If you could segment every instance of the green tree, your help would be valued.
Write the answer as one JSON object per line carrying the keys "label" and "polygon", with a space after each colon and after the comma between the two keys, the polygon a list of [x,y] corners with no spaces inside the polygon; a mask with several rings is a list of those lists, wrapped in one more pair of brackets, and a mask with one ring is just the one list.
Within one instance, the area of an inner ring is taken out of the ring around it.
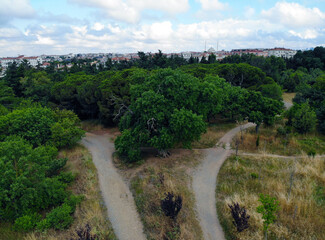
{"label": "green tree", "polygon": [[6,221],[12,221],[19,217],[45,209],[60,203],[69,195],[65,190],[66,185],[55,178],[48,177],[48,174],[52,171],[52,167],[55,162],[64,164],[66,162],[56,159],[57,153],[57,149],[49,146],[42,146],[35,148],[25,140],[16,136],[12,136],[0,143],[0,219]]}
{"label": "green tree", "polygon": [[69,146],[74,144],[82,138],[84,131],[80,129],[80,122],[77,116],[73,112],[65,110],[59,111],[60,110],[53,111],[48,108],[37,106],[32,106],[26,108],[18,109],[0,117],[0,139],[3,140],[6,136],[13,135],[19,136],[30,142],[34,147],[46,144],[52,144],[58,147]]}
{"label": "green tree", "polygon": [[6,115],[0,117],[0,136],[3,140],[7,136],[12,135],[16,135],[21,137],[27,140],[34,146],[38,146],[47,143],[51,136],[51,126],[55,123],[54,114],[49,108],[35,107],[23,109],[16,110]]}
{"label": "green tree", "polygon": [[293,126],[296,131],[302,134],[304,134],[312,131],[315,129],[317,120],[315,111],[311,108],[308,102],[299,105],[297,104],[296,103],[294,107],[289,110],[288,115],[289,117],[288,124]]}
{"label": "green tree", "polygon": [[260,194],[259,202],[260,200],[261,204],[263,204],[257,207],[257,212],[262,214],[262,219],[264,220],[263,224],[263,228],[265,233],[265,239],[267,239],[267,234],[269,226],[276,221],[277,217],[276,216],[277,211],[278,213],[279,207],[279,201],[277,201],[275,197],[272,197],[268,195]]}
{"label": "green tree", "polygon": [[45,104],[49,101],[51,94],[52,81],[48,75],[45,71],[38,71],[38,72],[30,74],[20,79],[20,82],[22,90],[23,96],[32,99],[30,100],[41,102]]}
{"label": "green tree", "polygon": [[250,122],[252,122],[256,124],[256,133],[258,133],[259,128],[262,123],[264,123],[267,125],[272,125],[274,122],[276,115],[280,114],[282,112],[283,108],[283,103],[279,101],[269,98],[265,97],[264,98],[260,92],[250,91],[246,93],[246,100],[244,106],[243,106],[245,114]]}
{"label": "green tree", "polygon": [[17,101],[19,99],[15,98],[14,92],[12,88],[7,86],[3,81],[0,81],[0,104],[7,108],[12,108],[12,105],[17,102]]}
{"label": "green tree", "polygon": [[54,113],[54,117],[56,121],[51,127],[51,140],[50,140],[53,144],[55,146],[59,148],[68,146],[72,146],[76,144],[84,135],[85,131],[81,129],[80,125],[80,121],[77,115],[72,112],[73,111],[65,110],[56,110]]}
{"label": "green tree", "polygon": [[[136,84],[131,87],[131,102],[120,122],[120,128],[122,132],[122,136],[118,137],[115,143],[116,148],[118,152],[127,156],[130,162],[133,155],[137,161],[140,156],[139,147],[152,147],[156,148],[164,155],[168,155],[167,149],[171,148],[178,143],[182,143],[184,147],[190,147],[191,142],[199,138],[206,128],[205,120],[212,114],[221,109],[222,95],[222,91],[218,85],[222,80],[218,78],[212,79],[210,78],[205,81],[201,81],[196,78],[177,70],[165,69],[155,71],[150,75],[146,77],[145,81],[141,84]],[[206,103],[209,107],[207,108],[203,107]]]}
{"label": "green tree", "polygon": [[280,86],[278,84],[274,83],[272,84],[268,84],[262,85],[260,90],[263,96],[274,99],[280,101],[282,101],[283,100],[282,95],[282,90]]}
{"label": "green tree", "polygon": [[208,61],[211,65],[211,63],[215,63],[216,61],[216,55],[212,53],[213,54],[210,54],[208,58]]}

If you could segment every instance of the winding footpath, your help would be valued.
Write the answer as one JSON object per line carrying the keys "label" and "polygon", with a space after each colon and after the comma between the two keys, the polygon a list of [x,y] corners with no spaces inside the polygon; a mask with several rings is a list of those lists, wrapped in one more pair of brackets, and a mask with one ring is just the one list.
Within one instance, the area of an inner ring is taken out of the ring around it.
{"label": "winding footpath", "polygon": [[112,224],[115,233],[119,240],[145,240],[146,238],[143,232],[143,227],[135,205],[133,197],[128,186],[116,169],[112,161],[112,155],[115,150],[113,143],[109,141],[109,135],[97,135],[89,133],[86,133],[86,137],[82,139],[82,144],[91,152],[94,163],[97,169],[100,187],[105,204],[107,208],[109,218]]}
{"label": "winding footpath", "polygon": [[255,126],[253,123],[248,123],[240,127],[237,127],[231,130],[222,137],[219,142],[216,146],[216,148],[207,149],[203,150],[204,155],[204,160],[195,172],[193,178],[193,187],[196,200],[196,208],[203,233],[205,240],[224,240],[225,238],[223,231],[218,219],[216,209],[216,202],[215,193],[217,181],[217,177],[219,170],[223,163],[232,152],[230,148],[230,143],[233,137],[239,132],[241,127],[244,129]]}

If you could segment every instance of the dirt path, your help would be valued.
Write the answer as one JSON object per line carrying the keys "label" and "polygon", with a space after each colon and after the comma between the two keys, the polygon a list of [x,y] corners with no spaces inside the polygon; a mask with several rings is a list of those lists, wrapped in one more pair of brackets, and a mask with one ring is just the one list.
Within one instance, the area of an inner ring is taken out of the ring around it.
{"label": "dirt path", "polygon": [[[203,150],[205,156],[203,161],[194,174],[193,179],[193,187],[196,200],[196,206],[201,226],[204,236],[204,240],[224,240],[225,238],[222,228],[217,217],[216,208],[216,202],[215,193],[217,181],[217,175],[219,170],[223,163],[231,153],[230,147],[230,143],[233,137],[240,131],[240,127],[236,127],[230,131],[222,137],[217,145],[219,147],[211,149],[207,149]],[[244,129],[255,126],[251,122],[243,126]]]}
{"label": "dirt path", "polygon": [[[239,155],[245,156],[260,157],[264,157],[277,158],[281,159],[279,158],[286,159],[304,158],[307,156],[296,155],[298,156],[287,156],[272,154],[266,154],[250,153],[239,153]],[[315,157],[319,157],[321,158],[325,157],[325,155],[315,155]]]}
{"label": "dirt path", "polygon": [[291,108],[293,105],[293,103],[284,101],[283,100],[284,104],[284,105],[287,110]]}
{"label": "dirt path", "polygon": [[87,133],[85,138],[82,140],[82,144],[86,146],[92,154],[93,160],[98,172],[100,187],[108,212],[108,216],[112,224],[115,233],[120,240],[145,240],[146,238],[143,232],[143,228],[139,216],[137,212],[132,194],[129,189],[129,188],[115,168],[112,162],[112,155],[115,150],[114,148],[114,144],[108,140],[109,135],[98,135]]}

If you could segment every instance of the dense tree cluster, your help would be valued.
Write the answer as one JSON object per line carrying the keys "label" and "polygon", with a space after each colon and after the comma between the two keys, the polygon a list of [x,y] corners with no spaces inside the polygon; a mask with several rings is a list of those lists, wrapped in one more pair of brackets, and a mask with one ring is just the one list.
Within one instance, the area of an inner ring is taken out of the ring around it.
{"label": "dense tree cluster", "polygon": [[[15,97],[11,87],[1,82],[4,87],[0,109],[0,221],[6,221],[13,222],[16,230],[27,231],[37,228],[41,230],[52,228],[62,229],[68,227],[72,221],[71,215],[81,198],[73,195],[66,190],[69,184],[75,177],[70,173],[60,171],[66,163],[67,159],[58,158],[58,149],[73,145],[82,138],[84,132],[80,127],[80,121],[76,114],[67,110],[53,110],[36,103]],[[37,90],[42,88],[37,84],[30,89],[34,96],[38,96]],[[31,81],[36,81],[40,75],[47,75],[39,71]],[[41,213],[47,213],[46,218],[41,217]],[[49,97],[46,95],[39,95],[39,97]]]}
{"label": "dense tree cluster", "polygon": [[91,64],[91,60],[71,60],[73,65],[69,70],[66,64],[62,70],[55,70],[55,62],[45,69],[30,67],[26,61],[19,65],[15,63],[9,66],[0,82],[0,220],[15,223],[15,229],[26,231],[36,228],[42,230],[49,228],[63,229],[72,223],[72,214],[80,198],[72,195],[66,190],[68,185],[74,178],[71,174],[61,172],[67,160],[58,158],[58,149],[72,145],[79,141],[84,133],[80,128],[80,119],[100,119],[104,124],[120,126],[121,134],[115,141],[117,152],[127,161],[138,161],[141,157],[141,149],[145,147],[156,148],[164,157],[169,155],[168,149],[178,146],[190,148],[193,141],[199,139],[201,134],[205,132],[208,123],[218,115],[233,120],[246,120],[256,123],[256,133],[262,123],[272,125],[275,119],[283,111],[282,91],[297,92],[294,107],[285,115],[288,119],[287,128],[292,128],[299,133],[308,133],[316,127],[325,133],[325,97],[324,48],[318,47],[312,51],[300,52],[291,60],[273,57],[265,58],[251,55],[231,56],[217,63],[214,54],[200,61],[192,56],[189,61],[176,55],[168,57],[160,51],[156,54],[150,55],[139,52],[138,57],[129,61],[112,62],[109,58],[105,65]]}

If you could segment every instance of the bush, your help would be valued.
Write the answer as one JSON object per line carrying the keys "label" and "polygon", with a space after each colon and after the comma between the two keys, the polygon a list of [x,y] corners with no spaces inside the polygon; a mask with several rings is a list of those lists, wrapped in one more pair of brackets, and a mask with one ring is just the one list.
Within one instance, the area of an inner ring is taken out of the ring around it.
{"label": "bush", "polygon": [[51,126],[52,140],[54,145],[59,148],[67,146],[71,146],[75,144],[84,136],[85,132],[85,131],[80,128],[78,124],[77,126],[76,123],[69,119],[64,119],[59,122],[54,123],[52,127]]}
{"label": "bush", "polygon": [[65,203],[69,205],[72,209],[72,212],[74,212],[76,208],[77,205],[81,203],[81,202],[84,198],[85,197],[81,195],[77,196],[79,195],[71,195],[70,197],[65,200]]}
{"label": "bush", "polygon": [[313,157],[315,157],[316,153],[316,150],[314,149],[312,149],[308,151],[308,156]]}
{"label": "bush", "polygon": [[251,177],[254,179],[256,179],[260,176],[256,173],[251,173]]}
{"label": "bush", "polygon": [[21,217],[16,219],[14,225],[14,229],[18,231],[22,231],[27,232],[34,229],[39,221],[41,220],[41,216],[39,214],[35,213],[30,215],[25,215]]}
{"label": "bush", "polygon": [[68,183],[66,184],[73,182],[75,178],[75,175],[70,172],[60,172],[60,173],[57,177],[58,180],[64,183]]}
{"label": "bush", "polygon": [[284,136],[290,133],[291,131],[291,130],[290,126],[284,126],[286,127],[281,126],[277,128],[277,135],[282,136]]}
{"label": "bush", "polygon": [[279,209],[279,201],[277,201],[275,197],[272,197],[268,195],[260,194],[259,202],[260,200],[261,204],[263,204],[257,207],[257,212],[262,214],[263,223],[263,227],[266,235],[267,237],[267,232],[270,224],[274,223],[276,221],[277,217],[277,215],[276,215]]}
{"label": "bush", "polygon": [[36,224],[38,225],[36,226],[37,230],[42,231],[43,231],[50,228],[51,226],[47,219],[44,219]]}
{"label": "bush", "polygon": [[304,134],[312,131],[315,129],[317,120],[315,111],[313,110],[307,102],[300,105],[296,105],[288,111],[288,124],[293,126],[296,131],[301,134]]}
{"label": "bush", "polygon": [[66,203],[63,204],[63,205],[53,209],[50,213],[47,214],[46,219],[45,219],[48,224],[46,226],[52,227],[52,228],[60,230],[65,229],[69,227],[73,221],[73,217],[71,215],[73,212],[73,210],[71,206],[70,206]]}
{"label": "bush", "polygon": [[62,158],[58,159],[54,159],[50,162],[49,167],[47,171],[47,176],[51,177],[52,176],[57,174],[59,170],[63,168],[65,165],[68,159],[66,158]]}

